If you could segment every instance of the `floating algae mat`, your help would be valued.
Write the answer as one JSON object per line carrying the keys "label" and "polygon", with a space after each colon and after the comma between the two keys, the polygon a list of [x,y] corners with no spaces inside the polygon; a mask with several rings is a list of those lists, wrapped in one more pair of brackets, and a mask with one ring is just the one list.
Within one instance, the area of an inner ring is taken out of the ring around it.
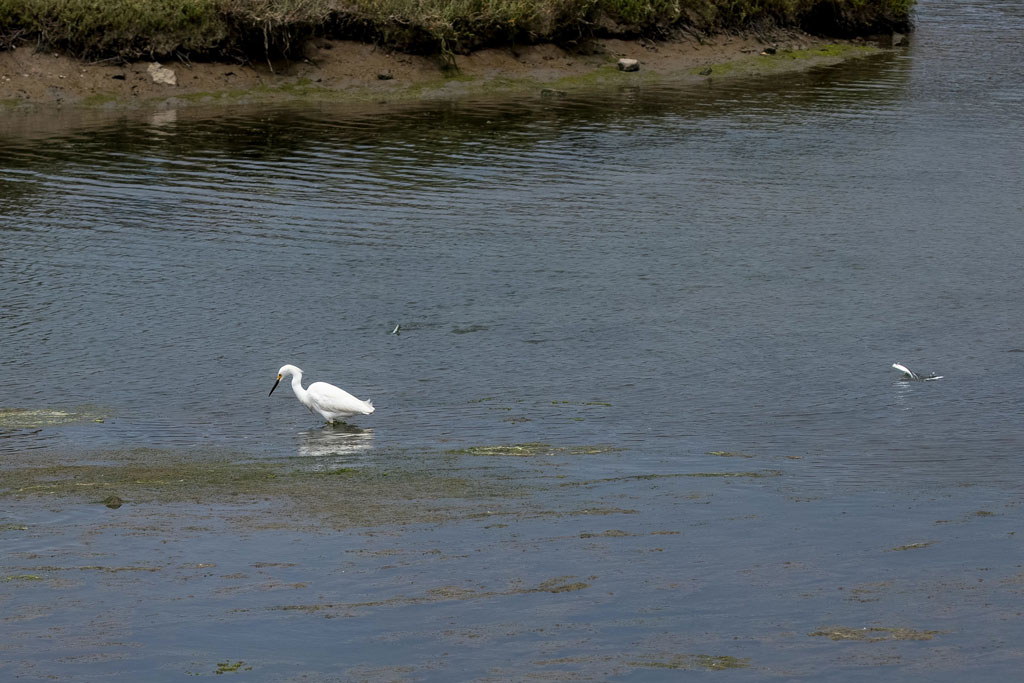
{"label": "floating algae mat", "polygon": [[867,642],[874,642],[898,640],[926,641],[931,640],[934,636],[947,633],[946,631],[936,630],[919,630],[902,627],[864,627],[858,628],[835,626],[808,633],[809,637],[823,636],[833,640],[849,640]]}
{"label": "floating algae mat", "polygon": [[37,429],[72,424],[79,424],[93,422],[102,422],[111,415],[95,406],[80,406],[70,409],[52,409],[0,408],[0,430],[10,430]]}
{"label": "floating algae mat", "polygon": [[654,656],[627,662],[630,667],[684,670],[704,670],[709,671],[744,668],[750,668],[750,659],[727,656],[717,656],[702,654],[676,654],[669,657],[660,658]]}
{"label": "floating algae mat", "polygon": [[592,455],[616,451],[620,449],[609,445],[558,447],[543,443],[531,442],[515,444],[473,446],[465,448],[445,451],[447,455],[522,457],[565,455]]}
{"label": "floating algae mat", "polygon": [[258,504],[277,503],[275,525],[289,524],[279,513],[289,513],[293,524],[303,525],[310,517],[334,528],[402,523],[437,522],[505,511],[509,502],[526,494],[522,482],[471,477],[430,466],[416,458],[389,457],[386,467],[334,469],[295,467],[294,462],[238,460],[238,454],[131,449],[95,453],[97,462],[22,466],[6,468],[0,481],[0,499],[41,497],[101,505],[112,509],[141,504]]}

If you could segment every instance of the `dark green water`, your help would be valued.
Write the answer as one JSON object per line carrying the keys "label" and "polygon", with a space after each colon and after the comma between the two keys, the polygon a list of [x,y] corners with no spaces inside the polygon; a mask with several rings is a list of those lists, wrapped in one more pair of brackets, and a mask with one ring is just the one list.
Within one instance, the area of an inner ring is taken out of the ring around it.
{"label": "dark green water", "polygon": [[[1022,446],[1024,146],[1024,11],[1014,2],[922,1],[909,50],[801,75],[681,91],[668,85],[559,99],[481,100],[369,111],[326,108],[157,113],[147,118],[11,121],[0,132],[0,407],[88,413],[80,424],[0,426],[0,471],[60,461],[97,462],[131,449],[151,448],[156,457],[228,452],[241,459],[382,472],[407,468],[511,485],[496,510],[400,524],[256,523],[272,503],[132,503],[116,510],[59,498],[7,496],[0,509],[0,678],[167,680],[221,673],[256,680],[675,680],[684,675],[737,680],[1009,680],[1020,668]],[[277,368],[288,362],[375,403],[359,432],[326,430],[282,386],[268,399]],[[601,451],[490,458],[464,448],[535,442]],[[937,382],[899,382],[893,361],[945,376]]]}

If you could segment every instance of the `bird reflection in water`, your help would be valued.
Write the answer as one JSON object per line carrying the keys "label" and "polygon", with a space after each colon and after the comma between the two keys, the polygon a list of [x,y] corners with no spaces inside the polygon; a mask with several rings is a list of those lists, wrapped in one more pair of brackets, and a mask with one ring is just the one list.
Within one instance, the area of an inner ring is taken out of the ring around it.
{"label": "bird reflection in water", "polygon": [[335,427],[326,426],[322,428],[311,429],[298,432],[298,456],[306,458],[322,458],[325,469],[333,469],[339,466],[352,467],[362,466],[359,456],[366,453],[373,445],[373,430],[360,428],[342,423]]}

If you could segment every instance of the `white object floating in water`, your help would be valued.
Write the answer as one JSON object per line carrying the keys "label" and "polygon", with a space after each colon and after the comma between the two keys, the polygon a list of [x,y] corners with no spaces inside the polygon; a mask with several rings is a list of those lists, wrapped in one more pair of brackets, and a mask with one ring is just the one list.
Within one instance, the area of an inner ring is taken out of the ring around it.
{"label": "white object floating in water", "polygon": [[340,419],[354,415],[367,415],[375,412],[372,402],[359,399],[336,386],[323,382],[315,382],[306,389],[301,386],[302,370],[292,365],[284,365],[279,370],[276,381],[268,396],[272,395],[284,375],[292,375],[291,385],[296,397],[312,412],[319,413],[328,422],[333,424]]}
{"label": "white object floating in water", "polygon": [[400,324],[396,324],[395,328],[391,331],[391,334],[396,335],[400,335]]}
{"label": "white object floating in water", "polygon": [[941,379],[942,377],[933,373],[927,376],[924,376],[911,370],[903,364],[897,362],[892,364],[893,368],[903,373],[903,377],[900,379],[919,381],[925,381]]}

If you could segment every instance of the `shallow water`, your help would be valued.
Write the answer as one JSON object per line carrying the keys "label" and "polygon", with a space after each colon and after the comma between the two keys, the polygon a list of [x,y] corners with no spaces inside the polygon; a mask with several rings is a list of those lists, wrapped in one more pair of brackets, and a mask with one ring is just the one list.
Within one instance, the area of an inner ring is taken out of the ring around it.
{"label": "shallow water", "polygon": [[[278,530],[235,524],[247,506],[131,505],[118,509],[28,498],[4,502],[2,577],[40,576],[0,583],[6,675],[92,680],[106,676],[214,675],[218,662],[246,662],[235,674],[259,679],[502,680],[539,676],[659,680],[708,663],[688,655],[738,658],[722,678],[995,680],[1020,669],[1020,510],[1024,339],[1020,306],[1024,169],[1024,64],[1018,55],[1024,12],[1015,2],[920,1],[917,32],[909,50],[803,74],[685,88],[662,85],[560,98],[489,99],[361,111],[326,107],[233,112],[227,116],[188,111],[0,131],[0,359],[6,408],[75,411],[90,416],[76,423],[0,429],[0,466],[104,460],[109,452],[145,448],[174,453],[209,450],[269,461],[296,456],[370,470],[388,468],[397,452],[472,478],[489,476],[479,456],[443,454],[454,449],[512,443],[613,447],[584,457],[496,458],[495,471],[530,491],[506,516],[354,530]],[[266,396],[284,362],[375,402],[376,414],[353,420],[364,432],[325,430],[283,387]],[[941,630],[930,640],[836,641],[808,634],[831,627]],[[937,382],[899,382],[893,361],[945,375]],[[689,477],[724,472],[769,473],[758,477]]]}

